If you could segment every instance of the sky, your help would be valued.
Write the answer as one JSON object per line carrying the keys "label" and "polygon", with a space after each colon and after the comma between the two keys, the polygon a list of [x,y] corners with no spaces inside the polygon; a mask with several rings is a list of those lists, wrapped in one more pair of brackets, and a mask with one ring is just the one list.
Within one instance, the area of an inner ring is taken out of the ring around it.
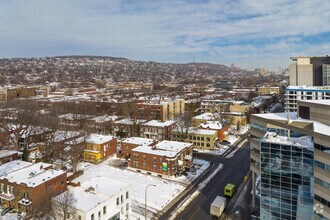
{"label": "sky", "polygon": [[95,55],[123,57],[136,60],[176,63],[197,62],[208,62],[229,65],[233,62],[236,66],[252,69],[262,67],[277,71],[279,67],[286,68],[290,63],[290,56],[322,56],[330,53],[330,0],[324,0],[55,0],[0,0],[0,58],[25,57],[36,57],[66,55]]}

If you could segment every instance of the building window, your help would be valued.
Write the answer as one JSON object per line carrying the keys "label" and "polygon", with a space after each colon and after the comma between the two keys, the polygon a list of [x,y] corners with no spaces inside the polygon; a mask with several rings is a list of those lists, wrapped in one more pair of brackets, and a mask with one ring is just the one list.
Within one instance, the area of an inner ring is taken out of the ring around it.
{"label": "building window", "polygon": [[91,220],[94,220],[94,214],[91,215]]}
{"label": "building window", "polygon": [[146,161],[146,155],[143,155],[143,161]]}
{"label": "building window", "polygon": [[121,195],[121,203],[123,203],[123,195]]}
{"label": "building window", "polygon": [[51,187],[49,184],[47,188],[48,190],[49,192],[51,188]]}
{"label": "building window", "polygon": [[130,198],[129,197],[129,192],[127,190],[126,195],[126,199]]}
{"label": "building window", "polygon": [[4,185],[5,184],[1,183],[0,193],[3,193],[4,191]]}
{"label": "building window", "polygon": [[206,138],[206,141],[210,142],[210,138]]}
{"label": "building window", "polygon": [[103,213],[105,216],[106,212],[106,206],[104,206],[103,209]]}
{"label": "building window", "polygon": [[119,202],[119,198],[118,199],[117,197],[116,202],[117,207],[120,203]]}
{"label": "building window", "polygon": [[65,184],[64,183],[64,180],[62,178],[61,180],[61,185]]}
{"label": "building window", "polygon": [[129,203],[127,203],[126,206],[126,211],[130,210],[129,209]]}
{"label": "building window", "polygon": [[98,217],[101,218],[101,211],[98,212]]}
{"label": "building window", "polygon": [[153,171],[156,171],[157,167],[156,165],[153,165]]}
{"label": "building window", "polygon": [[146,169],[146,163],[143,163],[143,169]]}
{"label": "building window", "polygon": [[156,163],[157,162],[157,158],[155,157],[153,157],[153,163]]}
{"label": "building window", "polygon": [[81,220],[82,219],[81,215],[78,215],[78,220]]}

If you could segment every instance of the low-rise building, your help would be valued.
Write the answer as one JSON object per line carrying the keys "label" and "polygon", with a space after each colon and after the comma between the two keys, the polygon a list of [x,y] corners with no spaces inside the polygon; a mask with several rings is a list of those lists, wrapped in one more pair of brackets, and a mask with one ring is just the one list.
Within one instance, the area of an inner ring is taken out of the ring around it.
{"label": "low-rise building", "polygon": [[140,133],[140,127],[142,123],[146,122],[146,120],[140,119],[135,119],[125,118],[120,120],[119,120],[114,123],[114,133],[116,136],[123,137],[129,137],[138,136]]}
{"label": "low-rise building", "polygon": [[157,142],[156,140],[147,138],[136,137],[132,137],[130,138],[126,138],[121,141],[120,147],[117,152],[117,156],[123,158],[129,159],[130,158],[132,149],[136,148],[136,147],[144,145],[148,146],[152,146],[156,144]]}
{"label": "low-rise building", "polygon": [[110,156],[111,155],[116,153],[117,141],[117,140],[114,136],[106,135],[91,134],[90,136],[86,138],[85,143],[86,141],[86,147],[84,151],[84,160],[93,163],[97,163]]}
{"label": "low-rise building", "polygon": [[[74,187],[68,190],[76,200],[73,204],[69,204],[68,209],[74,209],[73,213],[76,215],[69,215],[68,220],[73,220],[77,219],[82,220],[110,220],[124,219],[132,212],[131,205],[131,200],[132,196],[131,191],[131,185],[118,181],[104,177],[100,177],[98,176],[86,182],[81,184],[81,186]],[[56,205],[60,205],[59,202],[62,195],[60,195],[52,200],[56,208]],[[57,217],[61,217],[61,212],[56,212]]]}
{"label": "low-rise building", "polygon": [[217,131],[218,137],[218,141],[220,142],[226,138],[226,136],[225,134],[228,130],[228,126],[222,124],[222,123],[215,121],[208,121],[203,123],[198,126],[199,129],[212,130]]}
{"label": "low-rise building", "polygon": [[17,160],[19,157],[19,152],[14,150],[0,150],[0,165],[3,164],[10,162],[14,160]]}
{"label": "low-rise building", "polygon": [[230,112],[235,112],[246,113],[250,111],[251,107],[252,106],[248,103],[243,101],[237,101],[233,102],[230,106]]}
{"label": "low-rise building", "polygon": [[203,113],[203,114],[192,117],[192,126],[194,127],[198,127],[199,125],[208,121],[212,121],[216,119],[216,118],[215,114],[208,112],[207,112]]}
{"label": "low-rise building", "polygon": [[140,126],[140,135],[141,137],[157,139],[158,140],[170,140],[171,130],[173,130],[176,126],[176,122],[171,120],[164,121],[164,122],[157,120],[150,120],[150,121],[143,123]]}
{"label": "low-rise building", "polygon": [[258,92],[259,95],[277,94],[280,94],[281,90],[281,88],[277,86],[261,86],[263,87],[259,87]]}
{"label": "low-rise building", "polygon": [[[189,143],[192,143],[194,148],[202,149],[207,150],[213,150],[218,140],[218,132],[215,130],[211,130],[199,129],[191,127],[187,130],[186,128],[181,130],[181,129],[176,128],[175,130],[172,130],[172,140],[175,141],[180,141],[182,140]],[[185,139],[182,137],[186,137]]]}
{"label": "low-rise building", "polygon": [[30,212],[34,210],[42,208],[48,199],[61,193],[67,190],[67,173],[62,170],[54,170],[51,164],[41,162],[35,164],[17,160],[6,163],[0,166],[0,201],[2,206],[11,207],[18,211],[25,212]]}
{"label": "low-rise building", "polygon": [[180,175],[184,173],[191,166],[192,160],[192,144],[188,143],[173,141],[163,141],[153,146],[143,145],[132,149],[132,155],[128,163],[129,167],[133,169],[141,172],[142,171],[150,174],[154,173],[160,176],[165,175],[171,176],[174,175]]}

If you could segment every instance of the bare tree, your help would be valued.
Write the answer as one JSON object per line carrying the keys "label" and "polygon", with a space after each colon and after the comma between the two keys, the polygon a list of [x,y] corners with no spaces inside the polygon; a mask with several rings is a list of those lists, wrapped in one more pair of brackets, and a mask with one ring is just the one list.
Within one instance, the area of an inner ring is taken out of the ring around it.
{"label": "bare tree", "polygon": [[183,142],[187,139],[188,139],[188,135],[189,129],[192,125],[191,118],[192,120],[193,114],[193,113],[189,111],[187,112],[186,112],[182,115],[177,118],[176,119],[177,123],[177,127],[180,132],[180,141]]}
{"label": "bare tree", "polygon": [[63,193],[53,198],[52,209],[53,212],[56,217],[56,219],[61,219],[65,220],[70,219],[75,219],[76,213],[77,215],[76,210],[74,207],[74,206],[77,201],[72,191],[70,191],[68,190]]}

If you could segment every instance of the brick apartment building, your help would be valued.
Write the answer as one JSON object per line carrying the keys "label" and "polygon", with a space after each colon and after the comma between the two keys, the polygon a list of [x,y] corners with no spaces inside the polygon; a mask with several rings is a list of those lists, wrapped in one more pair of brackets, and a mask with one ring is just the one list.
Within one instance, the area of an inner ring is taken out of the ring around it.
{"label": "brick apartment building", "polygon": [[17,160],[19,157],[19,153],[18,151],[10,150],[0,150],[0,165],[4,164],[8,162],[10,162],[14,160]]}
{"label": "brick apartment building", "polygon": [[132,154],[128,164],[130,168],[140,172],[145,172],[148,174],[154,173],[161,177],[163,175],[173,176],[174,175],[182,175],[186,170],[190,168],[192,161],[192,156],[193,148],[191,143],[187,143],[172,141],[163,141],[159,143],[151,147],[152,146],[143,145],[132,149]]}
{"label": "brick apartment building", "polygon": [[175,129],[176,125],[176,122],[171,120],[165,121],[164,122],[156,120],[152,120],[141,124],[140,127],[140,135],[141,137],[157,139],[158,140],[170,140],[171,132],[171,130]]}
{"label": "brick apartment building", "polygon": [[132,138],[127,138],[122,140],[120,146],[119,150],[118,148],[118,152],[117,156],[123,158],[129,159],[130,158],[132,149],[136,148],[136,147],[144,145],[151,146],[155,145],[157,142],[156,140],[147,138],[135,137],[130,137]]}
{"label": "brick apartment building", "polygon": [[1,206],[7,207],[11,207],[18,211],[25,212],[30,212],[36,209],[41,209],[51,197],[58,195],[67,190],[67,173],[62,170],[54,170],[51,164],[41,162],[35,164],[28,162],[16,160],[7,163],[0,166],[0,200]]}

